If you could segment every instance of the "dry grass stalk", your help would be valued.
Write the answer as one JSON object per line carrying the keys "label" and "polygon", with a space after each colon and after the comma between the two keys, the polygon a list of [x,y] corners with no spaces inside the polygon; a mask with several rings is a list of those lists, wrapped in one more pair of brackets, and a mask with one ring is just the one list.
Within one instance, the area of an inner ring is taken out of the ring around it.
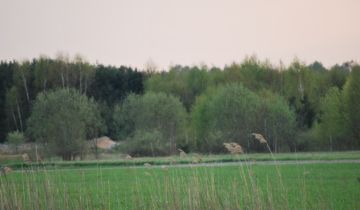
{"label": "dry grass stalk", "polygon": [[187,154],[181,149],[178,149],[178,150],[180,153],[180,157],[186,157]]}
{"label": "dry grass stalk", "polygon": [[244,152],[241,146],[238,144],[234,142],[229,142],[231,143],[224,143],[225,148],[232,154],[243,154]]}
{"label": "dry grass stalk", "polygon": [[255,137],[256,141],[257,140],[262,144],[267,144],[267,142],[265,138],[260,134],[256,133],[252,133],[251,135]]}

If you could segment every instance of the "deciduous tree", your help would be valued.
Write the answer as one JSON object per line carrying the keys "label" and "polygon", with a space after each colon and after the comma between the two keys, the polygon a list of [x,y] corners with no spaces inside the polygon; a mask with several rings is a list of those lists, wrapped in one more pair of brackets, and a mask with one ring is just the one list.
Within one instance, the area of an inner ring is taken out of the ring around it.
{"label": "deciduous tree", "polygon": [[81,95],[77,90],[71,89],[60,89],[53,91],[48,91],[45,93],[40,93],[37,97],[30,117],[28,121],[28,127],[27,132],[30,137],[43,144],[50,154],[59,155],[65,160],[70,160],[75,158],[76,156],[85,154],[86,146],[85,140],[96,137],[97,132],[96,131],[104,128],[96,103],[91,99],[87,98],[85,95]]}

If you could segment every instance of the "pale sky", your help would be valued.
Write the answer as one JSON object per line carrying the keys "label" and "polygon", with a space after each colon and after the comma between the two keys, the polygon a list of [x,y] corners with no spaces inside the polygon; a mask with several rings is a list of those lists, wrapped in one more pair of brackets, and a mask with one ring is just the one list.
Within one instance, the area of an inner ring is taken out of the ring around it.
{"label": "pale sky", "polygon": [[261,60],[268,59],[276,65],[281,59],[286,65],[296,57],[309,64],[316,59],[329,66],[351,60],[360,61],[360,0],[193,0],[53,0],[0,0],[0,60],[31,59],[43,54],[54,58],[59,51],[68,53],[71,57],[78,53],[84,56],[89,62],[116,65],[124,65],[143,68],[145,63],[152,59],[161,69],[175,64],[194,65],[202,63],[222,67],[233,62],[240,62],[247,55],[256,54]]}

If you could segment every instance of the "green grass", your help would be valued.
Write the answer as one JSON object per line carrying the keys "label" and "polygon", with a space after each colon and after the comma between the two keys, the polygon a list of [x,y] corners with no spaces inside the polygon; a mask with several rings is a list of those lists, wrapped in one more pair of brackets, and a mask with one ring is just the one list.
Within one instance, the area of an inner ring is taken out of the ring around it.
{"label": "green grass", "polygon": [[[130,166],[137,166],[147,163],[154,165],[189,164],[194,162],[194,160],[198,159],[198,155],[190,154],[186,157],[180,158],[179,156],[161,157],[149,157],[135,158],[131,160],[125,159],[119,155],[115,154],[104,154],[101,160],[68,161],[64,161],[58,160],[46,161],[40,164],[34,163],[24,163],[18,160],[7,160],[0,155],[0,165],[6,165],[16,169],[27,168],[31,168],[39,166],[49,168],[68,168],[91,167],[96,167],[103,166],[101,167]],[[283,161],[292,160],[360,160],[360,151],[349,151],[347,152],[313,152],[291,153],[282,153],[274,154],[274,159]],[[231,155],[201,155],[201,162],[204,163],[231,162],[252,160],[253,161],[273,161],[273,157],[268,153],[254,153],[250,154],[237,156]]]}
{"label": "green grass", "polygon": [[0,177],[0,208],[5,209],[141,209],[360,209],[360,164],[354,163],[322,163],[319,164],[265,165],[250,165],[244,164],[237,166],[163,168],[159,167],[147,167],[87,168],[17,172]]}

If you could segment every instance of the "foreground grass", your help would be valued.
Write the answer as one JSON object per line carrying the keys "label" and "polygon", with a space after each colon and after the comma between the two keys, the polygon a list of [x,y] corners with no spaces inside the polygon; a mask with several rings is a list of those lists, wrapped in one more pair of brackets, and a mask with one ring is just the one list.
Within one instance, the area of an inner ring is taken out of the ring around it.
{"label": "foreground grass", "polygon": [[352,163],[328,163],[324,164],[263,165],[252,165],[244,164],[237,166],[205,167],[189,167],[175,168],[167,167],[107,168],[88,168],[56,170],[46,170],[17,172],[0,177],[0,209],[7,209],[360,209],[360,203],[360,177],[360,164]]}
{"label": "foreground grass", "polygon": [[103,154],[100,160],[69,161],[53,160],[40,163],[25,163],[21,161],[8,160],[0,155],[0,164],[9,166],[14,169],[20,169],[37,167],[56,168],[102,167],[117,166],[140,166],[146,163],[153,165],[165,165],[182,164],[199,163],[197,162],[206,163],[237,162],[238,161],[272,161],[277,160],[281,161],[310,160],[360,160],[360,151],[348,151],[346,152],[313,152],[291,153],[279,153],[272,155],[268,153],[253,153],[239,156],[229,155],[206,155],[190,154],[185,157],[174,156],[164,157],[148,157],[134,158],[130,160],[126,159],[118,154]]}

